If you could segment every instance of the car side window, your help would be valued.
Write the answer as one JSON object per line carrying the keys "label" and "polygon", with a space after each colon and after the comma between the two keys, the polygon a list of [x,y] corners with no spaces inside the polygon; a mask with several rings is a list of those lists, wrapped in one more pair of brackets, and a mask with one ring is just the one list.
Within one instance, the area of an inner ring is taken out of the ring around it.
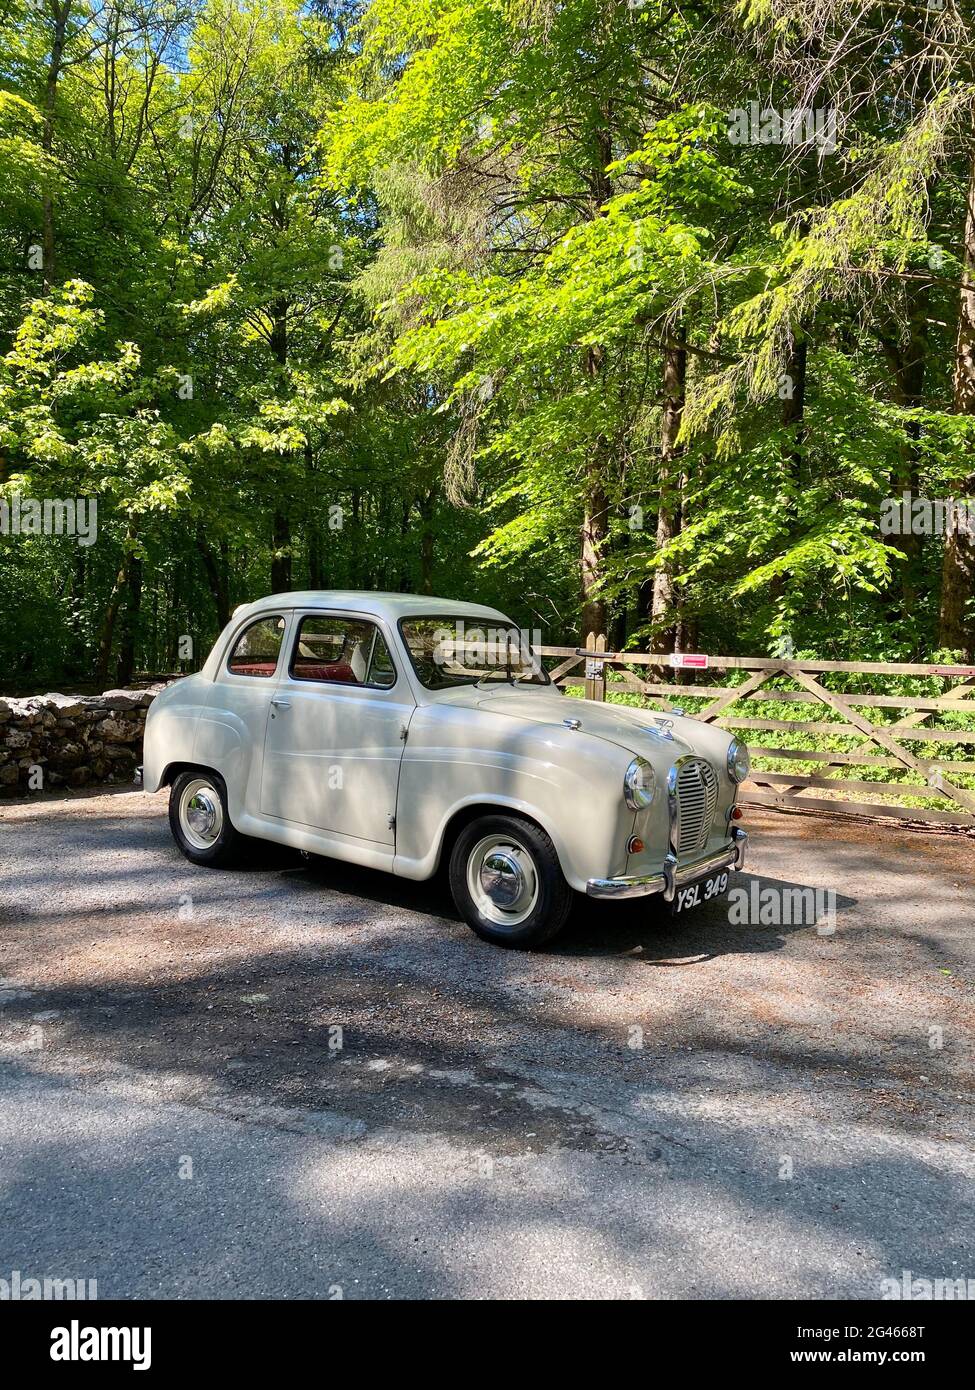
{"label": "car side window", "polygon": [[227,662],[228,670],[234,674],[262,678],[274,677],[285,628],[284,618],[277,616],[260,618],[245,628],[236,641]]}
{"label": "car side window", "polygon": [[355,619],[322,615],[310,615],[301,619],[292,654],[290,673],[293,679],[384,688],[388,688],[395,684],[396,674],[388,648],[378,627],[369,622]]}

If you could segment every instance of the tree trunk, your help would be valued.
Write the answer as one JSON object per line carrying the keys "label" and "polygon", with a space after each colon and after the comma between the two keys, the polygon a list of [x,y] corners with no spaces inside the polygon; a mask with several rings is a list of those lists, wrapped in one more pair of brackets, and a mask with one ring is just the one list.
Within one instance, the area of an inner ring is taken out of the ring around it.
{"label": "tree trunk", "polygon": [[[928,286],[906,282],[904,289],[908,307],[906,339],[902,340],[895,323],[879,338],[892,374],[893,392],[897,404],[909,410],[922,406],[928,343],[927,321],[930,310]],[[900,604],[891,603],[890,620],[898,622],[911,619],[917,608],[919,583],[921,579],[922,537],[908,533],[888,536],[888,541],[905,556],[900,566]],[[919,449],[920,426],[915,421],[908,428],[909,438],[901,452],[899,464],[891,479],[890,496],[897,497],[906,492],[916,496],[919,485]]]}
{"label": "tree trunk", "polygon": [[[276,594],[290,591],[292,587],[292,533],[290,519],[286,511],[279,507],[275,509],[273,520],[273,549],[271,569],[271,591]],[[284,391],[289,346],[287,317],[290,303],[284,298],[278,298],[271,307],[272,325],[270,340],[271,350],[280,368],[280,388]]]}
{"label": "tree trunk", "polygon": [[[308,569],[308,587],[312,590],[324,588],[324,551],[321,528],[314,507],[309,507],[306,525],[306,538]],[[305,471],[308,482],[308,494],[313,497],[317,490],[317,471],[313,446],[309,442],[305,446],[304,453]]]}
{"label": "tree trunk", "polygon": [[291,527],[289,518],[279,511],[275,511],[273,522],[273,552],[271,568],[271,592],[275,594],[291,591],[292,581]]}
{"label": "tree trunk", "polygon": [[143,580],[143,561],[134,554],[130,561],[126,585],[127,593],[127,600],[124,612],[117,671],[117,684],[124,689],[134,676],[137,639],[142,600]]}
{"label": "tree trunk", "polygon": [[[606,464],[610,448],[609,441],[600,436],[590,451],[585,468],[582,523],[580,531],[580,564],[581,642],[584,646],[589,633],[606,634],[608,617],[606,600],[599,595],[604,573],[604,551],[609,533],[609,501],[606,491]],[[612,194],[612,186],[606,170],[613,157],[611,127],[611,112],[607,110],[599,114],[590,182],[592,200],[590,217],[594,220],[601,215],[600,210]],[[600,345],[588,349],[585,359],[585,373],[593,383],[601,375],[606,353]]]}
{"label": "tree trunk", "polygon": [[[674,340],[665,347],[663,369],[663,413],[661,429],[659,490],[656,536],[656,546],[658,553],[679,533],[681,509],[681,476],[679,460],[682,448],[677,442],[685,406],[687,353],[682,345],[687,340],[685,327],[681,323],[675,331]],[[653,627],[651,650],[662,653],[674,650],[677,636],[677,600],[670,562],[664,562],[655,569],[650,612]]]}
{"label": "tree trunk", "polygon": [[159,648],[159,586],[154,583],[151,587],[150,649],[148,659],[148,671],[154,674],[160,671]]}
{"label": "tree trunk", "polygon": [[434,532],[432,526],[435,496],[432,488],[420,502],[419,510],[423,523],[423,529],[421,541],[421,561],[420,592],[425,595],[433,593]]}
{"label": "tree trunk", "polygon": [[[785,432],[785,443],[783,451],[783,491],[786,499],[783,516],[785,531],[783,546],[788,551],[799,538],[799,525],[797,501],[802,489],[805,434],[804,420],[807,386],[808,343],[801,327],[793,339],[782,381],[786,393],[782,399],[781,419]],[[785,575],[778,575],[771,581],[770,592],[773,603],[778,604],[784,596],[787,581]]]}
{"label": "tree trunk", "polygon": [[413,504],[412,498],[408,497],[402,500],[400,532],[399,560],[400,564],[398,588],[402,592],[409,592],[411,583],[411,573],[408,567],[408,554],[409,548],[408,539],[410,528],[410,520]]}
{"label": "tree trunk", "polygon": [[114,639],[115,628],[121,603],[121,596],[127,584],[132,555],[131,550],[127,547],[113,586],[99,634],[95,674],[99,688],[103,689],[108,682],[108,673]]}
{"label": "tree trunk", "polygon": [[316,520],[312,517],[309,521],[309,527],[307,540],[308,556],[309,588],[313,590],[325,588],[324,575],[324,562],[321,532]]}
{"label": "tree trunk", "polygon": [[[45,80],[42,139],[42,150],[50,156],[53,152],[58,84],[63,63],[68,23],[73,0],[49,0],[49,11],[52,22],[50,55]],[[53,199],[46,185],[42,194],[42,228],[43,282],[46,290],[53,282],[55,271],[55,240]]]}
{"label": "tree trunk", "polygon": [[603,485],[603,460],[601,450],[596,449],[586,469],[584,514],[581,532],[581,644],[584,645],[590,633],[605,633],[607,628],[607,604],[598,592],[603,574],[602,552],[608,535],[609,503]]}
{"label": "tree trunk", "polygon": [[[971,661],[975,655],[975,613],[971,612],[975,590],[975,537],[965,524],[963,516],[951,515],[945,537],[939,634],[939,646],[962,652],[964,660]],[[953,388],[953,407],[957,414],[975,415],[975,157],[973,159],[967,196],[963,257],[964,269],[960,294],[958,330]],[[963,496],[975,496],[975,470],[962,485]]]}
{"label": "tree trunk", "polygon": [[218,626],[221,631],[230,620],[230,605],[225,571],[201,533],[197,538],[197,549],[201,557],[216,611]]}
{"label": "tree trunk", "polygon": [[179,655],[179,636],[183,630],[181,616],[183,605],[184,566],[181,561],[175,566],[166,617],[165,668],[169,673],[178,669]]}
{"label": "tree trunk", "polygon": [[87,565],[87,549],[78,545],[73,561],[69,595],[69,616],[68,624],[71,637],[70,649],[65,665],[72,670],[86,667],[83,619],[86,605]]}

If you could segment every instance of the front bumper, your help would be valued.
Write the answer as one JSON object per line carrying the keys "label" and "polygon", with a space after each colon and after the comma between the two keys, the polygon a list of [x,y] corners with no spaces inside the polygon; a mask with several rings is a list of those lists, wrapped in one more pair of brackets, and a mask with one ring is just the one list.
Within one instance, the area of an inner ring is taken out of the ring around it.
{"label": "front bumper", "polygon": [[688,864],[680,865],[672,854],[667,854],[662,871],[650,875],[626,876],[609,879],[591,879],[587,881],[586,891],[588,896],[607,899],[627,899],[661,893],[666,901],[672,901],[678,888],[726,867],[739,869],[743,867],[748,838],[747,832],[734,826],[731,831],[733,843],[719,851]]}

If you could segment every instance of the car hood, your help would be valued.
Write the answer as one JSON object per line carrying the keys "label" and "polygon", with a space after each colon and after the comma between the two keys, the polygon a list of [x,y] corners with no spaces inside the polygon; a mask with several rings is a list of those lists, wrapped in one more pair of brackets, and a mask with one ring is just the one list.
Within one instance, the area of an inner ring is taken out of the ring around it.
{"label": "car hood", "polygon": [[520,691],[516,688],[499,691],[486,691],[482,688],[467,687],[464,702],[485,712],[563,729],[566,720],[580,720],[579,732],[598,738],[651,759],[672,764],[677,758],[692,752],[720,760],[731,738],[726,732],[684,716],[661,713],[655,717],[653,712],[629,707],[566,697],[546,690]]}

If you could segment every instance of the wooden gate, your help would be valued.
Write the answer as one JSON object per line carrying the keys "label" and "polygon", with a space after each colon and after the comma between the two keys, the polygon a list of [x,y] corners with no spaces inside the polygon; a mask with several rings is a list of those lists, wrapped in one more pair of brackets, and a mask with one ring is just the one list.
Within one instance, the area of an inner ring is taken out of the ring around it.
{"label": "wooden gate", "polygon": [[[752,754],[753,768],[741,798],[748,803],[975,827],[975,762],[969,758],[975,739],[975,667],[909,663],[822,661],[727,656],[677,657],[687,664],[674,669],[674,658],[659,654],[607,651],[605,638],[590,636],[587,648],[542,646],[542,657],[556,659],[549,675],[563,688],[584,686],[586,698],[601,700],[625,695],[638,696],[642,704],[672,711],[679,706],[694,717],[743,734]],[[883,683],[885,678],[939,689],[909,694],[832,687]],[[800,713],[829,714],[827,718],[777,718],[753,708],[758,704],[808,707]],[[899,774],[899,780],[884,781],[852,775],[860,768]],[[720,685],[703,672],[730,673],[728,682]],[[777,769],[777,764],[800,764],[799,768]],[[853,746],[828,747],[827,740]]]}

